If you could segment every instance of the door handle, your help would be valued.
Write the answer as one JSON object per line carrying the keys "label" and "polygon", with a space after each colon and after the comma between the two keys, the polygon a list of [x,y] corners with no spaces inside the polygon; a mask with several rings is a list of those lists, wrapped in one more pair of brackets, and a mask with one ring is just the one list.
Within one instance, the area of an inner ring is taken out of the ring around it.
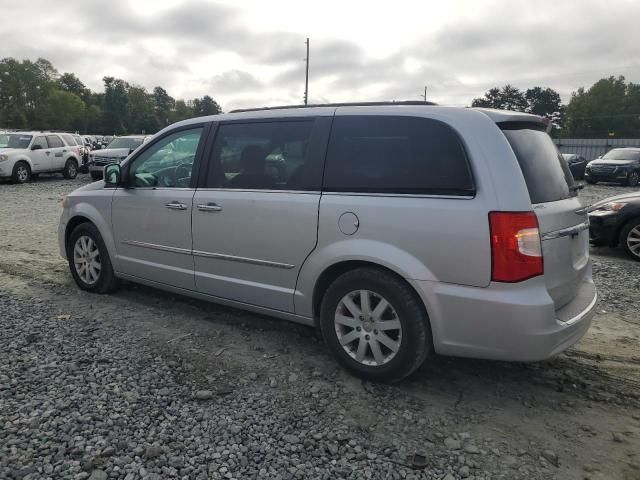
{"label": "door handle", "polygon": [[187,205],[184,205],[186,204],[175,201],[173,201],[166,204],[166,206],[167,208],[177,210],[185,210],[187,209]]}
{"label": "door handle", "polygon": [[212,202],[210,202],[206,204],[199,204],[198,203],[197,208],[202,211],[212,211],[216,212],[222,210],[222,207]]}

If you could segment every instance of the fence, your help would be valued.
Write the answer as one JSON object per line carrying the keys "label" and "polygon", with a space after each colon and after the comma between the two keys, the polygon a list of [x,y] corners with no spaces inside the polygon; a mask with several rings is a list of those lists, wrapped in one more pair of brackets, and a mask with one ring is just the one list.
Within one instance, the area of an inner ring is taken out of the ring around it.
{"label": "fence", "polygon": [[583,156],[588,161],[592,160],[614,148],[627,147],[640,147],[640,139],[612,139],[607,138],[603,139],[553,139],[561,153],[574,153]]}

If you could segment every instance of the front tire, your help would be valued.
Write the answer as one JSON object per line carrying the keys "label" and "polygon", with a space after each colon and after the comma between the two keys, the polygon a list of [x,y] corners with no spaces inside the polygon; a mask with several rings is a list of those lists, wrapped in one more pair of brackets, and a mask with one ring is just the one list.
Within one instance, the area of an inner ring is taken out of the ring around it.
{"label": "front tire", "polygon": [[593,180],[589,178],[587,178],[586,181],[586,183],[593,185],[597,184],[597,181]]}
{"label": "front tire", "polygon": [[633,187],[637,185],[639,180],[640,180],[640,174],[636,171],[632,171],[629,175],[626,182],[627,186],[629,186]]}
{"label": "front tire", "polygon": [[632,258],[637,261],[640,261],[640,217],[629,221],[621,230],[620,235],[619,242],[625,252]]}
{"label": "front tire", "polygon": [[365,267],[356,269],[343,274],[330,285],[322,299],[320,315],[320,327],[325,341],[340,364],[355,375],[372,381],[390,383],[399,381],[409,375],[421,365],[432,348],[432,338],[428,319],[424,306],[415,293],[405,282],[392,274],[376,268]]}
{"label": "front tire", "polygon": [[22,184],[26,183],[30,180],[31,176],[31,171],[29,166],[27,162],[22,161],[18,161],[14,166],[12,174],[12,179],[13,183]]}
{"label": "front tire", "polygon": [[100,172],[91,171],[90,174],[92,179],[96,181],[101,179],[103,178],[103,174]]}
{"label": "front tire", "polygon": [[67,256],[69,265],[73,278],[80,289],[97,293],[108,293],[116,289],[118,285],[118,279],[115,277],[106,246],[97,228],[92,223],[82,223],[75,228],[68,239],[67,248]]}
{"label": "front tire", "polygon": [[74,159],[68,159],[62,172],[64,178],[69,179],[74,179],[77,177],[78,171],[78,164],[76,160]]}

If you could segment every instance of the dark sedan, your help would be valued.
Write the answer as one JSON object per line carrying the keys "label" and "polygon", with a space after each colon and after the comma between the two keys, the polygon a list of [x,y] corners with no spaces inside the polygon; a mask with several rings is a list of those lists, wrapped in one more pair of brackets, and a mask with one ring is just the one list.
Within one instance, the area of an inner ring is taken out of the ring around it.
{"label": "dark sedan", "polygon": [[620,183],[631,186],[636,186],[640,178],[640,148],[617,148],[611,150],[604,155],[588,163],[585,172],[585,178],[588,183],[593,184],[599,182],[611,182]]}
{"label": "dark sedan", "polygon": [[608,198],[589,206],[590,236],[591,243],[597,246],[608,246],[612,247],[619,246],[633,259],[640,261],[640,191]]}
{"label": "dark sedan", "polygon": [[566,162],[571,172],[574,179],[579,180],[584,179],[585,172],[587,161],[582,155],[570,154],[562,154],[562,156]]}

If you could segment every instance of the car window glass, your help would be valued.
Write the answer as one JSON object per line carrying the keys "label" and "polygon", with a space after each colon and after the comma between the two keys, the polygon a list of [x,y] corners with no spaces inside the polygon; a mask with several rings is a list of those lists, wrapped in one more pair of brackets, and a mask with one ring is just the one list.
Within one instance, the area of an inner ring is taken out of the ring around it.
{"label": "car window glass", "polygon": [[61,135],[61,136],[66,144],[69,146],[76,146],[77,144],[73,136],[69,135]]}
{"label": "car window glass", "polygon": [[64,144],[60,138],[56,135],[47,135],[46,137],[50,148],[57,148],[64,147]]}
{"label": "car window glass", "polygon": [[301,121],[286,121],[224,124],[219,127],[216,138],[206,184],[210,188],[291,190],[305,190],[306,172],[305,168],[308,164],[308,147],[314,123],[313,119]]}
{"label": "car window glass", "polygon": [[31,142],[32,136],[28,135],[15,134],[11,134],[8,139],[7,146],[9,148],[14,148],[23,149],[27,148],[30,142]]}
{"label": "car window glass", "polygon": [[323,189],[328,191],[415,194],[473,195],[474,187],[464,148],[456,132],[444,123],[430,119],[404,116],[339,116],[334,119],[327,155]]}
{"label": "car window glass", "polygon": [[38,136],[40,137],[36,137],[33,143],[34,147],[35,145],[39,145],[42,149],[47,149],[48,147],[48,145],[44,136]]}
{"label": "car window glass", "polygon": [[161,187],[190,188],[192,169],[203,128],[201,127],[174,133],[161,139],[152,145],[133,160],[130,170],[131,183],[137,187]]}

